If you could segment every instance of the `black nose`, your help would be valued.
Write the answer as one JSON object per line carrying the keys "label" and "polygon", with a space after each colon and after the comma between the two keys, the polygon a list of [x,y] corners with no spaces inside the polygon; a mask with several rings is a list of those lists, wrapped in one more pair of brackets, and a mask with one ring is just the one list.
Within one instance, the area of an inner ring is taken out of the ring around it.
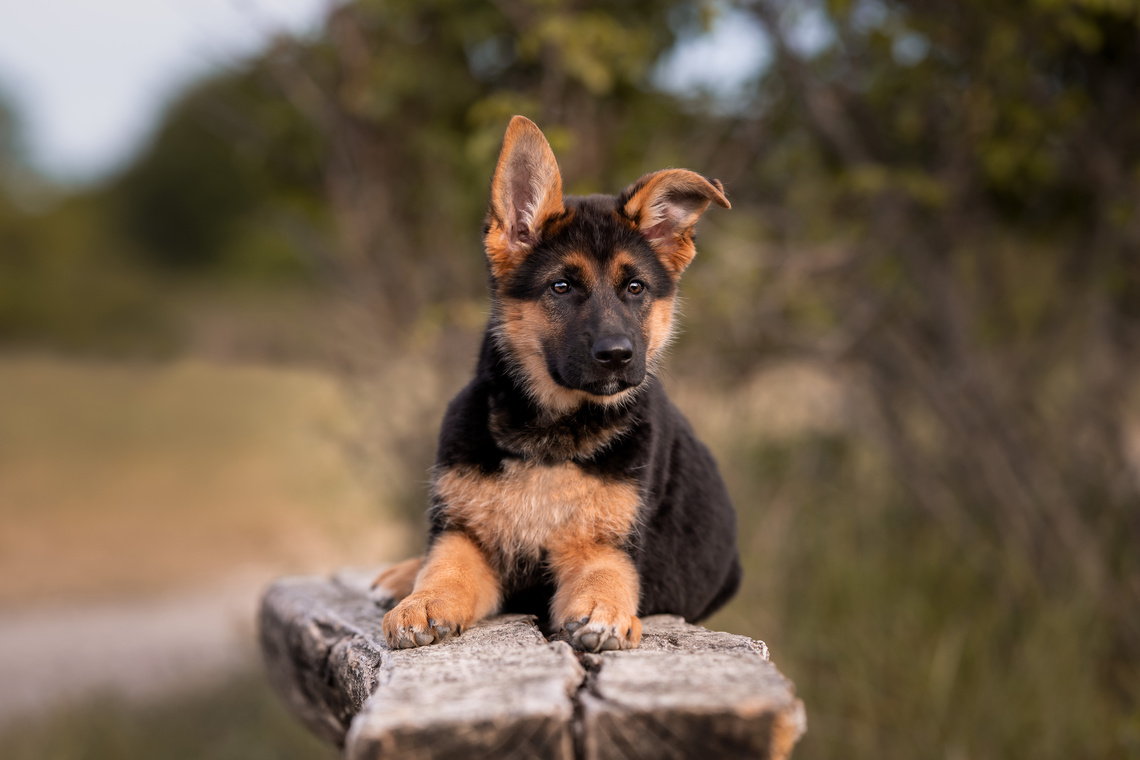
{"label": "black nose", "polygon": [[631,361],[633,354],[633,348],[630,339],[623,337],[605,337],[597,340],[592,347],[592,353],[595,360],[605,367],[613,369],[623,366]]}

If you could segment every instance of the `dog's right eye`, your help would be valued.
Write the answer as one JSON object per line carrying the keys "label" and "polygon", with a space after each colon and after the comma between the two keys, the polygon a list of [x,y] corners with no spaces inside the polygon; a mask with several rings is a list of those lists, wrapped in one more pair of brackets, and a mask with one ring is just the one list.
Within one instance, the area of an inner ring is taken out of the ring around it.
{"label": "dog's right eye", "polygon": [[554,282],[551,286],[551,290],[555,293],[560,295],[568,293],[570,289],[569,283],[562,280]]}

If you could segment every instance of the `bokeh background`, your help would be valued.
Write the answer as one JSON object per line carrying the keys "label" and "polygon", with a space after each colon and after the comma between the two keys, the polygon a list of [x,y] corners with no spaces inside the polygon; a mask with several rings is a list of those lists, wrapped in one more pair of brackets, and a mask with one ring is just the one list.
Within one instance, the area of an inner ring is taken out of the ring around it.
{"label": "bokeh background", "polygon": [[746,578],[740,596],[709,625],[764,639],[806,702],[810,726],[797,758],[1140,758],[1140,4],[1131,0],[754,0],[634,0],[616,5],[573,0],[292,0],[288,2],[60,2],[8,6],[0,15],[0,749],[2,758],[334,758],[286,715],[260,677],[251,624],[258,592],[273,576],[395,561],[420,549],[427,476],[442,407],[470,373],[487,310],[479,235],[491,171],[508,117],[525,113],[549,135],[570,193],[616,192],[646,171],[680,165],[723,180],[734,207],[701,221],[699,255],[684,281],[684,328],[663,376],[670,393],[717,455],[739,509]]}

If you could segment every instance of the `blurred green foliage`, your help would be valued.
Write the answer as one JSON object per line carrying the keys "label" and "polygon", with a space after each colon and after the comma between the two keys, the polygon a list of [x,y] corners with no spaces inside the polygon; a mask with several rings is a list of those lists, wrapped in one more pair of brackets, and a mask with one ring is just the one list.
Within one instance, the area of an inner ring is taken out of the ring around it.
{"label": "blurred green foliage", "polygon": [[68,192],[30,174],[20,148],[18,122],[0,114],[0,345],[29,348],[48,347],[88,354],[169,356],[187,343],[179,291],[234,286],[252,291],[296,288],[310,282],[319,265],[310,250],[327,244],[327,215],[321,195],[318,150],[312,130],[283,99],[255,61],[245,69],[198,84],[173,103],[149,145],[122,172],[93,187]]}
{"label": "blurred green foliage", "polygon": [[[741,543],[750,573],[741,597],[724,615],[725,625],[766,639],[807,702],[810,729],[797,757],[1120,757],[1140,755],[1140,499],[1127,443],[1135,431],[1140,352],[1140,4],[1131,0],[1029,0],[1001,5],[974,0],[852,0],[592,3],[561,0],[360,0],[334,10],[318,40],[282,40],[247,67],[198,86],[173,106],[151,145],[118,177],[34,215],[0,199],[0,340],[66,346],[178,345],[164,289],[181,282],[243,282],[280,289],[314,277],[369,316],[370,333],[346,352],[344,366],[432,347],[466,362],[484,299],[479,233],[491,170],[508,116],[526,113],[546,131],[562,165],[568,192],[617,191],[645,171],[684,165],[724,181],[734,209],[703,222],[701,256],[686,277],[687,314],[675,364],[685,381],[736,391],[767,362],[797,357],[850,380],[854,423],[847,432],[773,445],[754,430],[739,430],[716,445],[743,514]],[[653,74],[677,43],[728,11],[763,30],[772,61],[735,93],[662,91]],[[434,419],[413,443],[408,478],[420,479]]]}
{"label": "blurred green foliage", "polygon": [[42,719],[0,726],[0,755],[9,760],[121,760],[125,758],[161,758],[172,760],[330,760],[339,756],[339,752],[316,738],[291,717],[260,675],[246,674],[213,688],[144,707],[108,698],[79,705]]}
{"label": "blurred green foliage", "polygon": [[741,440],[719,453],[738,503],[759,505],[742,513],[741,536],[747,582],[739,597],[712,625],[763,638],[807,705],[809,731],[795,752],[802,758],[1024,757],[1028,758],[1135,757],[1140,750],[1140,726],[1133,696],[1139,686],[1134,663],[1118,650],[1112,622],[1076,584],[1043,588],[1023,560],[995,541],[964,541],[920,516],[905,488],[893,479],[884,453],[852,437],[831,435],[745,445]]}
{"label": "blurred green foliage", "polygon": [[254,62],[247,70],[206,81],[187,92],[173,104],[149,146],[108,188],[108,203],[124,239],[132,243],[137,256],[163,270],[206,270],[214,268],[242,271],[264,278],[303,273],[303,263],[290,239],[274,228],[275,217],[288,213],[315,224],[320,215],[319,147],[312,132],[268,82],[265,72]]}
{"label": "blurred green foliage", "polygon": [[91,197],[70,198],[45,211],[27,214],[5,205],[0,196],[0,344],[11,346],[51,346],[68,350],[100,353],[169,352],[175,339],[170,313],[165,309],[153,278],[124,259],[107,229],[109,221],[102,203]]}

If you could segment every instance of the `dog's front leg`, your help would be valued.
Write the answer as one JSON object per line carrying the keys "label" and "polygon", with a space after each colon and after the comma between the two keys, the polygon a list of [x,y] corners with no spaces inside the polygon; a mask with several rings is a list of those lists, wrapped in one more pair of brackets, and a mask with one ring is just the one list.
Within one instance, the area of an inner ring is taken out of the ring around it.
{"label": "dog's front leg", "polygon": [[551,550],[549,560],[556,584],[556,591],[551,603],[552,623],[561,626],[575,648],[591,651],[637,648],[641,638],[641,622],[636,616],[639,598],[639,580],[635,566],[627,553],[614,546],[590,543],[571,543]]}
{"label": "dog's front leg", "polygon": [[433,644],[459,634],[472,623],[494,612],[500,602],[500,582],[498,574],[490,564],[482,550],[466,534],[446,531],[435,540],[416,579],[414,591],[384,617],[382,626],[389,648],[409,648]]}

